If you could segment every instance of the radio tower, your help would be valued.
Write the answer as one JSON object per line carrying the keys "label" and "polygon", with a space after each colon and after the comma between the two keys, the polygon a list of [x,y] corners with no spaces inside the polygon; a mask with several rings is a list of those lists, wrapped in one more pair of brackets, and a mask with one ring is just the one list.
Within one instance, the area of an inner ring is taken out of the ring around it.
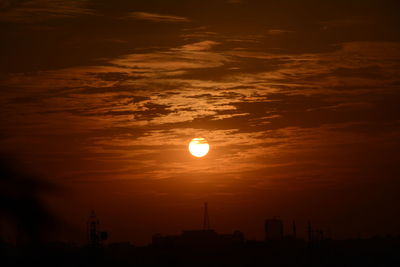
{"label": "radio tower", "polygon": [[210,221],[208,213],[208,205],[206,201],[204,204],[204,217],[203,226],[203,230],[210,230]]}
{"label": "radio tower", "polygon": [[88,242],[91,247],[98,247],[99,245],[99,238],[98,229],[99,221],[94,211],[92,209],[90,217],[87,223],[88,233]]}

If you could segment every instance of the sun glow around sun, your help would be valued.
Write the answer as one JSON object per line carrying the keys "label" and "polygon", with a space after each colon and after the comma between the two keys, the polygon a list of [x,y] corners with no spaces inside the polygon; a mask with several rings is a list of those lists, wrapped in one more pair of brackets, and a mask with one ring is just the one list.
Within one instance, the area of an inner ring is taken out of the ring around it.
{"label": "sun glow around sun", "polygon": [[206,155],[209,151],[210,147],[206,139],[204,138],[193,138],[189,144],[189,146],[188,147],[191,154],[196,157],[202,157]]}

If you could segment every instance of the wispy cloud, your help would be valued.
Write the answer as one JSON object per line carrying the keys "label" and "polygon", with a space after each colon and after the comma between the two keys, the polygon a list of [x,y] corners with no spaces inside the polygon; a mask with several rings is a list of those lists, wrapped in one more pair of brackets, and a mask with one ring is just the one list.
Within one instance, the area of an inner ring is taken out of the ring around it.
{"label": "wispy cloud", "polygon": [[95,13],[93,10],[87,7],[87,0],[80,1],[74,0],[70,1],[66,0],[32,0],[30,1],[6,1],[2,10],[0,10],[0,21],[22,23],[37,22],[52,19],[73,17],[83,15],[94,15]]}
{"label": "wispy cloud", "polygon": [[209,50],[216,45],[220,44],[217,42],[209,40],[205,40],[207,41],[203,41],[195,43],[188,44],[181,47],[182,50],[187,51],[200,51]]}
{"label": "wispy cloud", "polygon": [[271,29],[267,31],[267,34],[270,35],[279,35],[286,34],[294,32],[293,31],[281,29]]}
{"label": "wispy cloud", "polygon": [[189,22],[189,18],[179,16],[162,14],[153,13],[145,12],[131,12],[128,17],[138,20],[148,21],[155,22],[165,22],[172,23]]}
{"label": "wispy cloud", "polygon": [[118,59],[112,60],[111,63],[119,67],[134,69],[141,75],[161,78],[162,77],[179,75],[190,69],[202,69],[223,66],[224,62],[229,61],[227,57],[222,54],[217,53],[211,50],[211,48],[219,43],[217,42],[209,40],[187,44],[182,46],[164,51],[160,51],[149,53],[142,53],[126,55]]}

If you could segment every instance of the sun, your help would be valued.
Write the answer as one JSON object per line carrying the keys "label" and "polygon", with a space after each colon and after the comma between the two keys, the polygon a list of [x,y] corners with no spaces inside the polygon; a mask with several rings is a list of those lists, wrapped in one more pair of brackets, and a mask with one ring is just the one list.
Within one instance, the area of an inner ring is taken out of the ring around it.
{"label": "sun", "polygon": [[210,147],[206,139],[204,138],[193,138],[190,142],[188,147],[191,154],[196,157],[202,157],[206,155],[209,151]]}

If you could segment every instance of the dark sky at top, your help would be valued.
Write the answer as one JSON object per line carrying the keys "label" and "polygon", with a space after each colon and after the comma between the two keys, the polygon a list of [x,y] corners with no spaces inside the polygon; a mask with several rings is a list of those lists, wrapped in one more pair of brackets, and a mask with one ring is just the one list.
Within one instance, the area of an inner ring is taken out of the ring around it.
{"label": "dark sky at top", "polygon": [[[398,212],[400,167],[400,30],[399,1],[336,1],[168,0],[92,0],[82,1],[60,0],[0,0],[0,153],[18,161],[21,169],[37,174],[64,188],[63,193],[46,196],[46,201],[53,212],[76,232],[67,238],[77,241],[84,239],[85,222],[92,207],[96,210],[112,241],[128,240],[145,245],[156,232],[172,234],[181,230],[201,227],[202,203],[208,200],[212,227],[221,232],[243,231],[248,238],[262,239],[264,219],[277,215],[287,221],[296,219],[302,230],[309,219],[322,228],[331,229],[335,237],[353,237],[359,232],[365,235],[399,233],[400,218]],[[207,138],[211,147],[210,153],[200,160],[187,152],[188,141],[199,136]]]}

